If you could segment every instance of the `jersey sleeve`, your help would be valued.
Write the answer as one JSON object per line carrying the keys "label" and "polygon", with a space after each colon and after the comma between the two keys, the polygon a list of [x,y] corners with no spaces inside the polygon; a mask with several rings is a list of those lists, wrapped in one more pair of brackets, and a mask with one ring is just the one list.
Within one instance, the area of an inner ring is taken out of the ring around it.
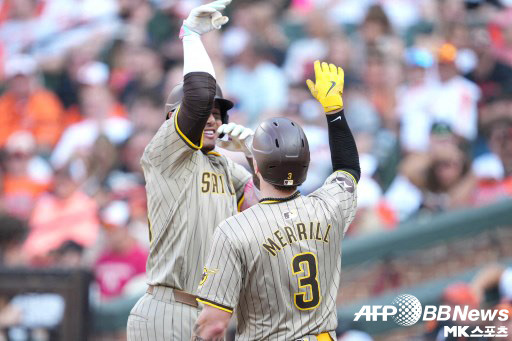
{"label": "jersey sleeve", "polygon": [[240,208],[245,198],[244,197],[245,187],[252,177],[252,174],[239,164],[228,158],[226,158],[229,169],[231,173],[231,177],[237,200],[238,206]]}
{"label": "jersey sleeve", "polygon": [[232,313],[238,302],[242,280],[242,268],[241,259],[238,251],[232,242],[222,230],[220,225],[214,233],[212,247],[205,266],[203,270],[203,275],[199,285],[198,298],[198,302]]}
{"label": "jersey sleeve", "polygon": [[357,206],[357,182],[351,174],[345,171],[339,170],[341,171],[336,171],[329,176],[322,187],[309,195],[309,197],[321,200],[329,210],[339,218],[343,223],[343,233],[345,233],[354,218]]}
{"label": "jersey sleeve", "polygon": [[186,170],[190,170],[194,161],[194,152],[199,149],[199,146],[194,145],[181,131],[178,126],[177,120],[180,110],[179,108],[176,113],[169,119],[164,122],[146,148],[142,157],[142,162],[149,164],[159,169],[163,172],[170,174],[182,169]]}

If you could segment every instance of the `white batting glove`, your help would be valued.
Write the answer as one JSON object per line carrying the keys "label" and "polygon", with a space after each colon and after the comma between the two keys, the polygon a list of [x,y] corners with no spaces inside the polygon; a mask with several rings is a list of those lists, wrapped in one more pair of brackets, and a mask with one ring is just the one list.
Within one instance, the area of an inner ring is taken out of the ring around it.
{"label": "white batting glove", "polygon": [[224,10],[226,6],[230,4],[232,0],[218,0],[192,9],[187,19],[183,23],[180,33],[181,40],[185,36],[194,33],[201,35],[220,28],[229,21],[229,17],[221,15],[220,11]]}
{"label": "white batting glove", "polygon": [[[243,152],[246,157],[252,157],[252,153],[251,150],[254,132],[252,129],[233,123],[224,124],[219,127],[217,131],[218,135],[225,134],[225,136],[217,141],[217,145],[222,148],[228,150],[238,152]],[[227,136],[228,140],[224,140]]]}

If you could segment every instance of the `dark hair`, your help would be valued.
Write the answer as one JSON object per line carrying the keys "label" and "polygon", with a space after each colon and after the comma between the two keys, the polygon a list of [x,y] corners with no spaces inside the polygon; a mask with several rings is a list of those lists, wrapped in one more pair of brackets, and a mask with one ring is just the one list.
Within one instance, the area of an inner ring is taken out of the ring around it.
{"label": "dark hair", "polygon": [[164,103],[164,99],[163,97],[159,92],[155,91],[143,90],[137,97],[133,102],[132,105],[137,102],[145,102],[149,103],[151,107],[157,108],[161,108],[163,101]]}
{"label": "dark hair", "polygon": [[277,185],[271,184],[276,190],[283,191],[296,191],[298,186],[291,186]]}
{"label": "dark hair", "polygon": [[367,24],[369,22],[375,22],[379,23],[383,27],[385,34],[389,34],[392,33],[392,27],[388,17],[385,12],[381,5],[376,4],[369,7],[365,18],[363,22],[363,24]]}
{"label": "dark hair", "polygon": [[0,215],[0,263],[3,255],[1,250],[5,250],[6,247],[12,244],[20,244],[24,241],[26,236],[28,232],[28,228],[25,222],[16,218],[6,215]]}
{"label": "dark hair", "polygon": [[[438,193],[445,192],[449,188],[444,188],[442,184],[438,180],[436,172],[436,169],[438,165],[438,162],[434,160],[428,168],[426,174],[426,188],[430,191],[434,193]],[[467,154],[463,152],[462,148],[459,148],[463,154],[461,176],[462,177],[466,175],[470,169],[470,161]]]}

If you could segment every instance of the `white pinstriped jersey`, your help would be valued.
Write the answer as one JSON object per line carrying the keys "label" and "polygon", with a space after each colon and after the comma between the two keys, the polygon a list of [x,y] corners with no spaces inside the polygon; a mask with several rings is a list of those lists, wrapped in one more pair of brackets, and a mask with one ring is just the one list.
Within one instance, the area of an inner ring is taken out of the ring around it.
{"label": "white pinstriped jersey", "polygon": [[177,113],[173,118],[166,121],[145,149],[141,162],[145,174],[151,246],[147,264],[148,284],[168,286],[194,294],[197,292],[197,284],[201,278],[204,263],[209,250],[214,229],[223,220],[237,213],[237,199],[242,200],[244,187],[251,177],[249,172],[231,160],[215,152],[209,152],[207,156],[196,146],[184,136],[176,125]]}
{"label": "white pinstriped jersey", "polygon": [[321,188],[306,197],[298,195],[285,201],[281,200],[265,201],[229,218],[219,226],[215,232],[211,251],[206,264],[199,292],[200,302],[228,311],[237,311],[237,340],[294,340],[309,335],[315,335],[335,330],[337,326],[336,300],[340,279],[341,257],[341,241],[356,212],[356,185],[352,175],[342,171],[332,173]]}

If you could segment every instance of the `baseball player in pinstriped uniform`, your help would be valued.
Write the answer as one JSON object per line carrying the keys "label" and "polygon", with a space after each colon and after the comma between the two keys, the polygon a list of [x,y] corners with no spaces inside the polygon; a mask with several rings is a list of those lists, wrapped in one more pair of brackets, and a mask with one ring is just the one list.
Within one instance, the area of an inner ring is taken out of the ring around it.
{"label": "baseball player in pinstriped uniform", "polygon": [[261,195],[265,197],[258,204],[222,222],[215,231],[212,246],[200,285],[198,299],[204,306],[194,329],[194,340],[222,340],[232,313],[236,311],[237,319],[236,340],[336,340],[335,330],[337,326],[336,300],[340,278],[341,241],[356,212],[356,187],[360,174],[359,159],[355,142],[344,116],[342,94],[344,80],[342,68],[316,61],[315,66],[316,84],[308,80],[308,85],[314,97],[321,102],[327,115],[330,147],[334,172],[328,177],[323,186],[308,196],[303,196],[295,189],[305,181],[310,158],[308,142],[301,127],[294,122],[283,118],[274,118],[261,123],[253,138],[254,169],[260,180]]}
{"label": "baseball player in pinstriped uniform", "polygon": [[[151,246],[147,266],[149,290],[136,304],[130,314],[127,328],[128,340],[190,340],[194,323],[199,313],[196,297],[197,285],[200,281],[214,229],[220,222],[236,213],[247,200],[243,202],[244,194],[251,194],[252,185],[251,174],[243,168],[215,151],[216,131],[223,122],[227,124],[227,112],[234,104],[224,99],[216,81],[212,64],[201,42],[200,35],[222,26],[228,19],[219,13],[232,0],[220,0],[194,9],[184,23],[180,34],[184,48],[184,82],[172,90],[166,105],[167,119],[145,149],[141,162],[145,174],[148,203],[148,212]],[[223,146],[235,150],[243,151],[242,141],[253,134],[249,129],[231,124],[222,126],[223,132],[231,137],[232,141],[224,141]]]}

